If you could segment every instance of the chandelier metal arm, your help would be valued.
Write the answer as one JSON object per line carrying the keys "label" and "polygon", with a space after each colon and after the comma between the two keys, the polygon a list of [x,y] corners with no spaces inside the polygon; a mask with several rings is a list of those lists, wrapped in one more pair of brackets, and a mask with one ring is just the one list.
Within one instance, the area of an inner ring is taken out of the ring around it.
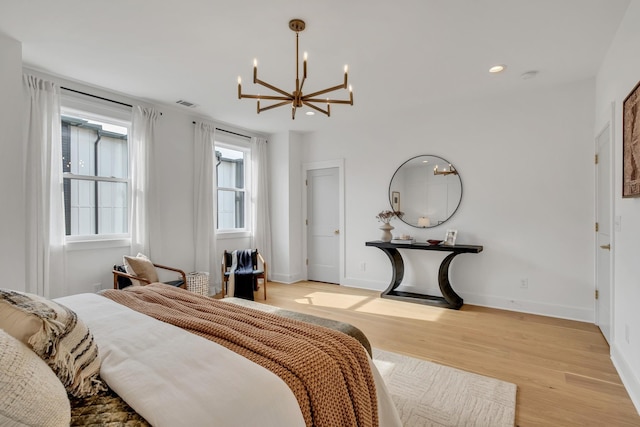
{"label": "chandelier metal arm", "polygon": [[258,114],[263,111],[265,111],[282,106],[292,103],[291,102],[290,100],[286,100],[282,102],[278,103],[265,107],[260,108],[260,101],[258,100],[257,106],[258,110]]}
{"label": "chandelier metal arm", "polygon": [[313,104],[307,101],[303,101],[303,104],[308,107],[313,109],[326,115],[328,116],[326,117],[330,117],[330,108],[328,104],[327,106],[327,110],[324,110]]}
{"label": "chandelier metal arm", "polygon": [[346,86],[342,85],[336,85],[336,86],[319,91],[309,94],[304,95],[302,99],[307,100],[316,96],[335,91],[341,89],[346,89]]}
{"label": "chandelier metal arm", "polygon": [[303,99],[303,103],[319,103],[334,104],[338,104],[353,105],[353,100],[346,100],[324,99],[320,98],[306,99],[307,98]]}
{"label": "chandelier metal arm", "polygon": [[[261,80],[256,78],[255,80],[254,78],[254,83],[256,83],[268,88],[274,91],[275,92],[279,93],[286,97],[292,98],[292,97],[291,93],[289,93],[272,85]],[[243,97],[245,97],[244,94]]]}

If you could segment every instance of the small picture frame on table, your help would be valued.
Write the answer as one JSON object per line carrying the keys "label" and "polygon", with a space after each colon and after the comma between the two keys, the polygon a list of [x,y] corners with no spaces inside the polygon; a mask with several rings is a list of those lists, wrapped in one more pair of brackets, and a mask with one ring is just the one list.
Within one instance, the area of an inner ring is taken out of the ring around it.
{"label": "small picture frame on table", "polygon": [[457,230],[452,229],[448,229],[446,233],[445,238],[442,244],[442,245],[447,246],[454,246],[455,244],[456,239],[457,235]]}

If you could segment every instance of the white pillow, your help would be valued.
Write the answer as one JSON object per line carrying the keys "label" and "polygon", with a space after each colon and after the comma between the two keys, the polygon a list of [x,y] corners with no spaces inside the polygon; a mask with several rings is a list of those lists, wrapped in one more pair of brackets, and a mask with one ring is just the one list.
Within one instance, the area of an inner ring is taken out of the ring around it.
{"label": "white pillow", "polygon": [[[148,257],[142,253],[138,253],[136,257],[126,256],[123,257],[123,261],[125,266],[125,269],[128,274],[140,277],[149,280],[151,283],[158,282],[158,275],[155,267]],[[133,287],[134,286],[146,285],[148,283],[132,279],[131,279]]]}
{"label": "white pillow", "polygon": [[64,387],[61,382],[43,360],[24,344],[0,328],[0,426],[37,426],[48,427],[69,426],[71,419],[71,412],[70,403]]}

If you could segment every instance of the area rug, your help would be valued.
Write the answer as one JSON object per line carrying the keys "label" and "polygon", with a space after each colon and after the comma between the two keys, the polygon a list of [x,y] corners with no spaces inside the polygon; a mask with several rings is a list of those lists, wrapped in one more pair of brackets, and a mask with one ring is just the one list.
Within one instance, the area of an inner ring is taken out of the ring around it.
{"label": "area rug", "polygon": [[514,426],[515,419],[516,385],[514,384],[425,361],[373,348],[374,364],[381,374],[397,408],[404,427],[443,426],[451,427],[466,426],[491,427]]}

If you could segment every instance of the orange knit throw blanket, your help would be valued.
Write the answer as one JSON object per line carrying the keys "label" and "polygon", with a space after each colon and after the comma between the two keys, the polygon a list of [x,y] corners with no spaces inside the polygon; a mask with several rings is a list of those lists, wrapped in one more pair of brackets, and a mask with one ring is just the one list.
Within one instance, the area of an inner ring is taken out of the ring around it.
{"label": "orange knit throw blanket", "polygon": [[129,287],[123,290],[105,290],[102,295],[130,308],[218,343],[270,370],[286,382],[296,397],[307,426],[362,426],[378,426],[377,400],[375,386],[366,351],[357,340],[341,332],[249,308],[222,302],[181,289],[158,283],[145,286]]}

